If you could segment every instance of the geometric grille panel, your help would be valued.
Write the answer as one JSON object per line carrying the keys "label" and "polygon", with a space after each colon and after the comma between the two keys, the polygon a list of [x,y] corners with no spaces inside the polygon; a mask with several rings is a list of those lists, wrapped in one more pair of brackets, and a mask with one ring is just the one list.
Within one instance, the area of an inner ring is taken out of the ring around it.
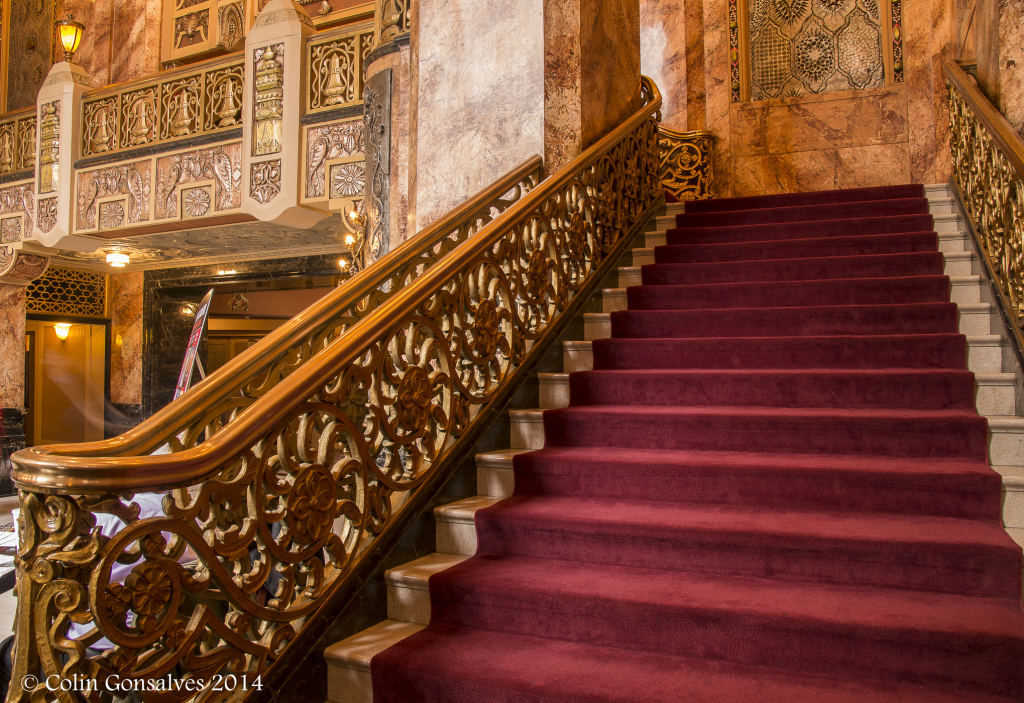
{"label": "geometric grille panel", "polygon": [[58,314],[97,317],[105,317],[106,285],[106,274],[58,268],[49,268],[43,276],[30,284],[26,292],[26,310],[31,313]]}
{"label": "geometric grille panel", "polygon": [[883,86],[885,82],[879,8],[877,0],[753,0],[750,5],[751,100],[759,100]]}

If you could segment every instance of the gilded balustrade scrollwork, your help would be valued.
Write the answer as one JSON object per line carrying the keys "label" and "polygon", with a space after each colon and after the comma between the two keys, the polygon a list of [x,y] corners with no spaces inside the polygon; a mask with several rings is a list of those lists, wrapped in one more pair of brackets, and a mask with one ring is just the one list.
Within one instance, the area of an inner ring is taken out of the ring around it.
{"label": "gilded balustrade scrollwork", "polygon": [[1024,141],[955,62],[946,62],[945,69],[950,88],[949,95],[951,130],[950,139],[954,182],[958,189],[996,283],[1015,322],[1018,336],[1024,326]]}
{"label": "gilded balustrade scrollwork", "polygon": [[35,148],[36,110],[35,107],[6,115],[0,123],[0,175],[35,168]]}
{"label": "gilded balustrade scrollwork", "polygon": [[311,37],[308,46],[308,83],[307,110],[313,112],[362,103],[366,56],[373,45],[374,32],[372,26],[365,23],[352,27],[319,33]]}
{"label": "gilded balustrade scrollwork", "polygon": [[[207,680],[215,673],[264,674],[371,550],[377,536],[389,530],[417,490],[467,444],[544,347],[598,284],[661,199],[656,112],[662,102],[655,86],[645,79],[646,107],[537,187],[539,158],[528,163],[417,238],[395,250],[129,433],[103,443],[31,448],[15,455],[13,479],[21,490],[18,643],[9,701],[73,700],[67,691],[26,691],[20,682],[29,672],[93,678]],[[159,515],[142,518],[133,494],[165,490]],[[151,696],[164,701],[214,698],[207,688],[197,696],[186,690]],[[116,518],[124,528],[109,535],[95,525]],[[122,581],[112,575],[116,564],[131,571]]]}
{"label": "gilded balustrade scrollwork", "polygon": [[661,164],[661,175],[664,188],[680,201],[708,199],[713,196],[713,149],[714,137],[712,133],[704,130],[679,132],[661,127],[660,132]]}
{"label": "gilded balustrade scrollwork", "polygon": [[113,152],[237,127],[240,123],[243,98],[243,58],[237,54],[228,57],[87,93],[83,99],[81,156]]}

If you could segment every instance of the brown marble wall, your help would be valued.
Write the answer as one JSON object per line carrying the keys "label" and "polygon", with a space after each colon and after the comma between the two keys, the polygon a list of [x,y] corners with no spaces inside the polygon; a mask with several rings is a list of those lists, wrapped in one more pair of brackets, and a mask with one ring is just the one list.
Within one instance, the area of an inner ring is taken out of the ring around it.
{"label": "brown marble wall", "polygon": [[375,60],[366,69],[366,80],[384,70],[390,69],[392,78],[390,161],[389,224],[389,252],[407,239],[410,219],[409,198],[410,172],[410,114],[410,46],[406,44],[396,50]]}
{"label": "brown marble wall", "polygon": [[127,81],[157,72],[160,66],[161,22],[161,3],[144,0],[64,0],[64,12],[71,14],[85,25],[85,33],[74,61],[84,67],[94,87]]}
{"label": "brown marble wall", "polygon": [[142,400],[143,304],[143,272],[111,275],[110,279],[111,289],[110,307],[112,344],[110,366],[110,401],[117,404],[140,404]]}
{"label": "brown marble wall", "polygon": [[419,36],[413,36],[418,52],[415,154],[416,220],[415,230],[420,230],[532,155],[544,153],[544,66],[543,7],[539,0],[422,0],[416,9]]}
{"label": "brown marble wall", "polygon": [[581,112],[582,118],[581,149],[588,147],[633,115],[641,106],[640,83],[639,6],[637,0],[580,0],[580,81],[582,88]]}
{"label": "brown marble wall", "polygon": [[999,26],[1000,110],[1023,138],[1024,136],[1024,0],[999,0]]}
{"label": "brown marble wall", "polygon": [[25,346],[25,287],[0,285],[0,408],[22,408],[24,404]]}

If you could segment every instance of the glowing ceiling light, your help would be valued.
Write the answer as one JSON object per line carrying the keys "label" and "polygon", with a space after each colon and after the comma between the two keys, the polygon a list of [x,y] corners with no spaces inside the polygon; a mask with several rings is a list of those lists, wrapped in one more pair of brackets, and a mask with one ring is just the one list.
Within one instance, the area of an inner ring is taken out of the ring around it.
{"label": "glowing ceiling light", "polygon": [[122,251],[112,250],[107,252],[105,259],[108,264],[113,267],[125,267],[130,261],[129,255]]}

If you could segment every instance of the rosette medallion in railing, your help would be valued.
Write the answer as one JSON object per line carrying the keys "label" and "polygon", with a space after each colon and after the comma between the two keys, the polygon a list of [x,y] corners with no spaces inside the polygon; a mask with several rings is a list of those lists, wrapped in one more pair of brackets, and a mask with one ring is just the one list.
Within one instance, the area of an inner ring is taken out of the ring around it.
{"label": "rosette medallion in railing", "polygon": [[992,273],[1019,331],[1024,324],[1024,141],[983,95],[977,87],[955,63],[947,62],[946,71],[951,87],[949,92],[951,131],[950,139],[954,177]]}
{"label": "rosette medallion in railing", "polygon": [[[661,200],[656,113],[661,101],[653,84],[645,83],[648,104],[630,119],[527,194],[524,186],[537,163],[461,211],[461,218],[424,234],[428,243],[402,247],[359,275],[356,295],[336,294],[329,312],[315,306],[303,316],[306,326],[253,347],[275,360],[260,367],[253,384],[262,394],[239,401],[234,377],[218,371],[177,402],[206,398],[207,407],[148,421],[156,440],[135,438],[118,446],[165,448],[147,457],[109,453],[114,444],[34,448],[16,454],[13,479],[22,491],[16,659],[10,701],[74,700],[70,691],[25,690],[21,677],[37,674],[129,682],[172,681],[171,690],[145,691],[142,700],[165,702],[245,697],[242,688],[220,693],[211,684],[217,676],[253,677],[267,673],[318,611],[330,601],[371,554],[378,536],[396,528],[421,487],[461,455],[606,273]],[[483,203],[506,212],[468,235],[491,217]],[[493,203],[514,186],[516,202]]]}

